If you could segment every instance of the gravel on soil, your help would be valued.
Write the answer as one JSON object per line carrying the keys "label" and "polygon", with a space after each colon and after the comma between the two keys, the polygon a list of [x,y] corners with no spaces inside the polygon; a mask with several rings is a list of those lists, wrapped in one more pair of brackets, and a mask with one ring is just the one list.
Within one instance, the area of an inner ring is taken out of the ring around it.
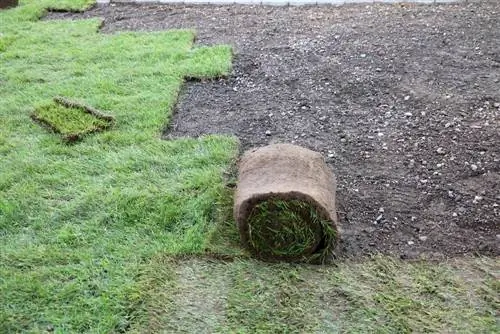
{"label": "gravel on soil", "polygon": [[500,1],[467,4],[425,5],[374,5],[287,7],[248,6],[120,5],[98,6],[82,14],[50,13],[49,18],[82,18],[99,16],[105,18],[104,33],[126,30],[150,31],[177,28],[196,28],[199,44],[231,44],[235,49],[234,70],[230,77],[222,80],[187,83],[180,97],[172,123],[165,131],[165,139],[183,136],[198,136],[209,133],[234,134],[240,138],[243,149],[274,143],[294,143],[321,152],[337,176],[340,223],[343,233],[342,253],[350,257],[380,252],[407,258],[440,258],[468,253],[500,256],[500,230]]}

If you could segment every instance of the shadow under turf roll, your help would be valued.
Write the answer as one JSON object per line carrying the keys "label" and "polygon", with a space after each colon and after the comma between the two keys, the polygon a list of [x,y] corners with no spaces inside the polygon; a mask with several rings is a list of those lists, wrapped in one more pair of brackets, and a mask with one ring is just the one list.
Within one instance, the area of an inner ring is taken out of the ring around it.
{"label": "shadow under turf roll", "polygon": [[234,215],[243,244],[257,257],[264,260],[305,261],[323,260],[330,255],[337,243],[339,236],[335,204],[335,193],[336,185],[334,176],[319,153],[298,146],[286,144],[276,144],[249,151],[244,154],[239,163],[239,174],[234,207]]}

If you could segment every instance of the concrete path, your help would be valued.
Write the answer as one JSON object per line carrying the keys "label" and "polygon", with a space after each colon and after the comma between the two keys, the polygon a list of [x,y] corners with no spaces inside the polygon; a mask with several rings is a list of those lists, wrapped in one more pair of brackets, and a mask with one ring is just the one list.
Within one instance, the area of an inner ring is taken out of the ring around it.
{"label": "concrete path", "polygon": [[353,4],[357,3],[360,4],[383,3],[418,3],[423,4],[446,3],[471,2],[476,2],[481,0],[96,0],[98,4],[123,3],[166,4],[237,4],[260,5],[274,5],[278,6],[295,5],[310,5],[329,4],[336,5]]}

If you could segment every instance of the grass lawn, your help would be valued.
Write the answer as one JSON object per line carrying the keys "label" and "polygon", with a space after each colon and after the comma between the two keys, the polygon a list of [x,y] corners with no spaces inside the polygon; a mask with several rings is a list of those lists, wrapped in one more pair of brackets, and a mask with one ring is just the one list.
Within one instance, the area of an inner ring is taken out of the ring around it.
{"label": "grass lawn", "polygon": [[[93,2],[87,0],[53,1],[23,1],[21,7],[0,12],[1,47],[0,58],[0,249],[0,332],[31,330],[37,332],[52,324],[63,332],[106,332],[123,327],[130,321],[130,310],[142,299],[136,280],[142,265],[158,252],[176,253],[198,253],[203,251],[210,231],[214,205],[219,199],[223,189],[222,175],[237,153],[236,138],[211,136],[198,139],[163,141],[159,137],[170,116],[184,77],[204,78],[228,74],[231,66],[231,49],[227,46],[193,49],[194,32],[176,31],[156,33],[125,33],[110,35],[98,34],[100,20],[64,21],[37,21],[47,7],[84,8]],[[57,134],[31,120],[30,115],[38,108],[53,117],[55,125],[75,128],[60,109],[53,105],[52,98],[61,95],[114,115],[115,124],[107,131],[87,135],[79,142],[68,146]]]}
{"label": "grass lawn", "polygon": [[[223,174],[231,168],[238,151],[237,139],[225,136],[208,136],[197,139],[160,140],[161,131],[167,124],[184,78],[211,78],[227,75],[231,67],[231,49],[227,46],[193,48],[194,32],[185,30],[151,33],[123,33],[108,35],[98,33],[100,20],[62,21],[39,21],[46,8],[81,10],[92,4],[92,0],[24,0],[20,7],[0,12],[0,333],[50,331],[61,333],[87,332],[91,333],[169,331],[185,328],[208,332],[321,332],[352,328],[354,332],[370,328],[385,332],[398,332],[455,329],[467,332],[492,332],[495,328],[495,308],[498,304],[497,261],[493,259],[469,259],[457,264],[410,264],[386,258],[369,259],[364,262],[347,261],[330,268],[283,265],[268,265],[248,260],[238,247],[236,229],[227,212],[231,205],[231,193],[224,186]],[[81,116],[52,102],[56,95],[100,110],[114,117],[113,125],[98,132],[86,132],[101,123],[87,114]],[[235,262],[227,263],[195,259],[205,252],[242,255]],[[39,112],[61,133],[33,121],[30,116]],[[200,297],[209,293],[206,306],[214,299],[221,300],[210,312],[200,306]],[[78,142],[69,143],[60,135],[71,132],[86,133]]]}

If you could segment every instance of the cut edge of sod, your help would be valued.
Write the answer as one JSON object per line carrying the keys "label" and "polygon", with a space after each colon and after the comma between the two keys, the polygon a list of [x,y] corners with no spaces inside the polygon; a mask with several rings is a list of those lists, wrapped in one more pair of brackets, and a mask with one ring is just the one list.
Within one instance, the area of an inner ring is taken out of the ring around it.
{"label": "cut edge of sod", "polygon": [[[68,143],[72,143],[82,139],[87,134],[103,131],[110,128],[114,123],[114,117],[92,107],[65,98],[60,96],[53,97],[53,102],[36,107],[31,115],[32,119],[42,125],[51,130],[55,133],[60,134],[63,140]],[[70,124],[72,122],[78,123],[77,125],[73,124],[73,129]],[[58,111],[62,117],[55,116]]]}
{"label": "cut edge of sod", "polygon": [[293,199],[286,200],[276,197],[272,197],[261,201],[253,206],[247,219],[248,231],[248,244],[252,253],[261,259],[272,260],[300,261],[313,262],[324,262],[334,249],[337,237],[337,232],[331,221],[324,218],[318,211],[315,205],[303,200]]}

